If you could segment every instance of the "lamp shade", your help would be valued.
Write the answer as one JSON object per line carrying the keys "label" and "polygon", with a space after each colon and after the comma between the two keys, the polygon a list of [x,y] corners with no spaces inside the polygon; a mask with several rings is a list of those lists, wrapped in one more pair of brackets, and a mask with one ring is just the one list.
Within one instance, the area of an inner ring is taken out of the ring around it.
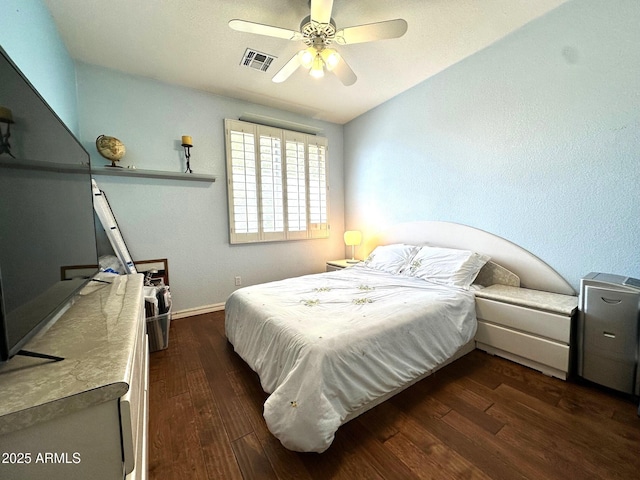
{"label": "lamp shade", "polygon": [[302,66],[309,69],[313,66],[313,63],[317,53],[313,46],[299,52],[299,60]]}
{"label": "lamp shade", "polygon": [[314,59],[309,73],[312,77],[316,78],[320,78],[324,76],[324,62],[319,54],[317,54]]}
{"label": "lamp shade", "polygon": [[337,65],[340,61],[341,58],[339,54],[336,50],[330,48],[326,48],[319,52],[327,68],[327,70],[332,71]]}
{"label": "lamp shade", "polygon": [[360,245],[360,244],[362,240],[362,235],[360,231],[346,231],[344,234],[344,241],[347,246],[353,246]]}

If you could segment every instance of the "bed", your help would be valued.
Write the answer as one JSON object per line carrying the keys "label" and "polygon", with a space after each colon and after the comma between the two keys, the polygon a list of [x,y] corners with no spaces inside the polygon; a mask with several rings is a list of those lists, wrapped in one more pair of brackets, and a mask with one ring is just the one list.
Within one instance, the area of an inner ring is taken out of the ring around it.
{"label": "bed", "polygon": [[[343,270],[305,276],[239,289],[230,296],[225,305],[225,327],[227,337],[234,349],[259,376],[263,390],[270,394],[264,405],[264,417],[270,431],[290,450],[321,453],[331,446],[336,430],[343,424],[474,349],[478,323],[476,316],[477,292],[497,283],[520,290],[520,277],[491,259],[490,255],[467,248],[475,239],[483,252],[492,251],[506,262],[514,259],[528,280],[539,279],[546,283],[558,281],[555,272],[523,249],[512,249],[513,259],[508,256],[510,251],[499,237],[487,244],[480,241],[486,232],[445,222],[421,222],[410,226],[402,225],[377,238],[377,243],[365,262]],[[463,227],[463,245],[458,234],[449,239],[446,232]]]}

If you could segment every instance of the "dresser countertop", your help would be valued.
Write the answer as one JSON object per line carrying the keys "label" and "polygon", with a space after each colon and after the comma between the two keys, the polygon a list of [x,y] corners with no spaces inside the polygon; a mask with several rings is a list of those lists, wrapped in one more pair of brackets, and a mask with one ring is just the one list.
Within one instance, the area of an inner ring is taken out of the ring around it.
{"label": "dresser countertop", "polygon": [[2,394],[0,405],[0,434],[4,434],[121,397],[129,390],[134,347],[143,313],[142,295],[143,275],[111,276],[111,284],[90,282],[80,293],[73,304],[48,330],[41,332],[24,347],[28,350],[63,357],[63,361],[55,362],[36,358],[16,356],[0,366],[0,390]]}
{"label": "dresser countertop", "polygon": [[510,286],[496,284],[474,291],[476,297],[499,301],[506,303],[517,305],[563,314],[568,316],[572,315],[577,307],[579,297]]}

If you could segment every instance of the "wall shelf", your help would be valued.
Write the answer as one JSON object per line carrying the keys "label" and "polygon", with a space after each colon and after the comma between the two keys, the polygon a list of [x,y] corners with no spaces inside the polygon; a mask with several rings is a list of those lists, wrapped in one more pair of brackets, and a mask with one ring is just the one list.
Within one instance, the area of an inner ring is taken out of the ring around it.
{"label": "wall shelf", "polygon": [[163,171],[138,169],[134,169],[111,167],[106,166],[104,167],[92,167],[91,170],[92,175],[121,176],[151,178],[194,181],[210,182],[212,183],[216,181],[216,176],[208,174],[187,173]]}
{"label": "wall shelf", "polygon": [[[216,176],[209,174],[185,173],[153,170],[135,169],[101,166],[90,168],[92,175],[117,176],[121,176],[164,179],[208,182],[212,183],[216,181]],[[49,171],[60,172],[89,173],[89,166],[80,164],[69,164],[39,161],[8,158],[0,158],[0,167],[18,169]]]}

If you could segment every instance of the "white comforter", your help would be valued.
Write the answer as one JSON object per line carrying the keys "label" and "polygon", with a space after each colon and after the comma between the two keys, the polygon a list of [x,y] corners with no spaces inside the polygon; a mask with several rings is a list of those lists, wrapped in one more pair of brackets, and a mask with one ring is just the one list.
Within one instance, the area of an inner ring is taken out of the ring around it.
{"label": "white comforter", "polygon": [[263,389],[271,394],[264,405],[264,415],[269,429],[288,450],[322,452],[329,447],[338,428],[351,412],[428,372],[447,360],[476,334],[476,320],[473,294],[464,290],[432,284],[424,280],[379,272],[362,266],[356,266],[344,270],[300,277],[238,289],[226,302],[226,335],[236,351],[259,375]]}

